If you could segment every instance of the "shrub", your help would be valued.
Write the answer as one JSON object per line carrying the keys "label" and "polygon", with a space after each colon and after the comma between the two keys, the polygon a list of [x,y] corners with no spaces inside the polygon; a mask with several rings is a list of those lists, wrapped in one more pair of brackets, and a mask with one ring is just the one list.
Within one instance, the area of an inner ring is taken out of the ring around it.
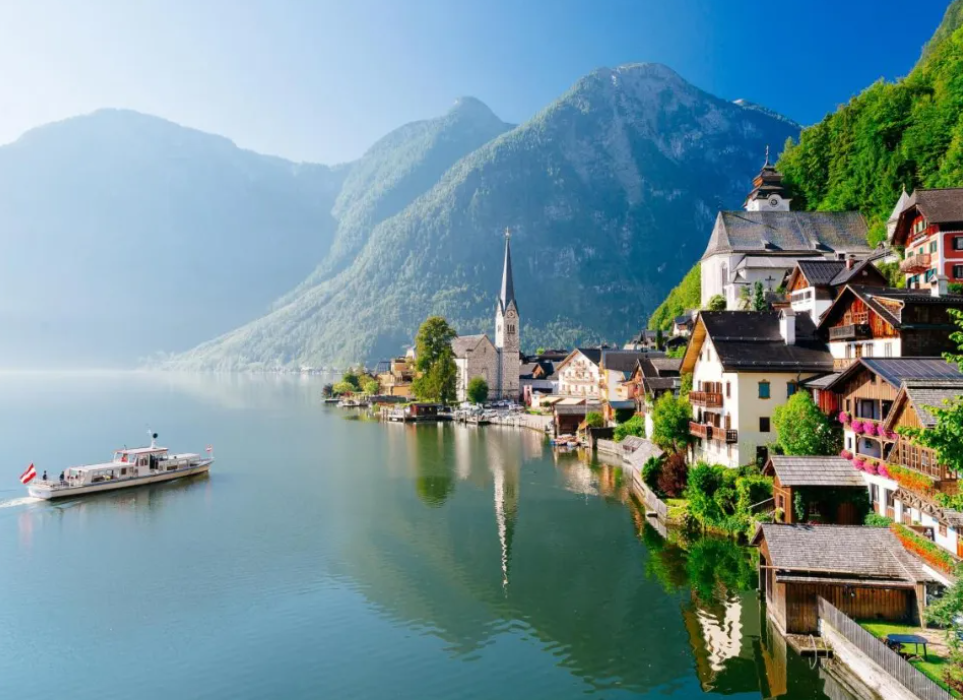
{"label": "shrub", "polygon": [[488,399],[489,393],[489,386],[486,380],[480,376],[476,376],[469,381],[466,392],[467,398],[472,404],[479,404],[483,403]]}
{"label": "shrub", "polygon": [[342,381],[333,385],[333,394],[337,396],[347,394],[351,394],[358,390],[358,388],[349,382]]}
{"label": "shrub", "polygon": [[379,382],[373,379],[370,379],[363,384],[364,393],[371,395],[375,395],[378,394],[380,387]]}
{"label": "shrub", "polygon": [[605,421],[601,413],[595,412],[590,412],[586,415],[585,422],[586,426],[590,428],[601,428],[605,426]]}
{"label": "shrub", "polygon": [[879,514],[874,512],[870,512],[865,516],[864,523],[866,526],[882,528],[887,527],[893,522],[891,518]]}
{"label": "shrub", "polygon": [[635,413],[635,409],[631,408],[625,409],[616,409],[614,417],[617,424],[623,423],[631,419]]}
{"label": "shrub", "polygon": [[676,498],[682,495],[687,485],[688,477],[688,467],[683,453],[673,453],[668,456],[663,464],[657,481],[660,492],[671,498]]}
{"label": "shrub", "polygon": [[711,311],[725,311],[727,307],[727,303],[725,298],[721,295],[717,294],[710,298],[707,304],[707,309]]}
{"label": "shrub", "polygon": [[663,458],[656,457],[652,457],[643,465],[642,474],[642,480],[645,485],[658,494],[660,493],[658,482],[660,477],[663,465]]}
{"label": "shrub", "polygon": [[628,436],[645,437],[645,428],[644,417],[640,414],[636,414],[628,420],[616,426],[614,433],[614,439],[618,442],[622,441]]}

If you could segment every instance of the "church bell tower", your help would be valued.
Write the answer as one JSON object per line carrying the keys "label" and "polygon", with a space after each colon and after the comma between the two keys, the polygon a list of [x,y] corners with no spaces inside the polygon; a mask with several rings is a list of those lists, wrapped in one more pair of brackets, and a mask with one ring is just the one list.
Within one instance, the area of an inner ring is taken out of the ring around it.
{"label": "church bell tower", "polygon": [[510,231],[506,228],[502,284],[496,308],[496,324],[495,345],[498,357],[497,385],[495,395],[501,399],[518,400],[520,392],[520,349],[519,332],[520,320],[514,293],[510,245]]}

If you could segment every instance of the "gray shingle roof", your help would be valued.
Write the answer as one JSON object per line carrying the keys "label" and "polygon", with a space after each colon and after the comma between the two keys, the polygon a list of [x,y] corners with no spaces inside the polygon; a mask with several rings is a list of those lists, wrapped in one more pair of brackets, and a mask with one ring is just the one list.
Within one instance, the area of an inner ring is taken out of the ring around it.
{"label": "gray shingle roof", "polygon": [[657,357],[648,359],[660,376],[667,376],[678,375],[681,369],[682,359],[680,358]]}
{"label": "gray shingle roof", "polygon": [[948,188],[944,189],[917,189],[910,197],[904,209],[915,205],[923,215],[929,224],[940,223],[963,222],[963,188]]}
{"label": "gray shingle roof", "polygon": [[630,465],[635,469],[641,470],[649,459],[654,457],[658,458],[664,454],[663,450],[653,443],[647,440],[643,440],[643,443],[634,450],[632,452],[627,459]]}
{"label": "gray shingle roof", "polygon": [[837,380],[841,373],[832,373],[824,376],[806,380],[803,383],[804,386],[811,388],[822,389],[826,389]]}
{"label": "gray shingle roof", "polygon": [[815,328],[808,314],[796,314],[796,344],[786,345],[779,331],[779,314],[775,312],[704,311],[699,315],[723,366],[727,371],[738,370],[761,370],[830,372],[833,367],[833,359],[825,345],[813,337]]}
{"label": "gray shingle roof", "polygon": [[469,350],[473,350],[486,334],[471,335],[459,336],[452,341],[452,348],[455,358],[461,358],[466,357]]}
{"label": "gray shingle roof", "polygon": [[911,581],[926,580],[922,570],[909,556],[889,529],[860,526],[763,524],[753,541],[758,542],[760,535],[765,538],[769,548],[771,565],[780,569],[853,575],[869,578]]}
{"label": "gray shingle roof", "polygon": [[845,261],[840,261],[820,259],[813,260],[800,260],[797,264],[811,286],[828,286],[837,275],[841,272],[846,271],[846,265]]}
{"label": "gray shingle roof", "polygon": [[858,212],[810,212],[790,211],[786,212],[766,211],[755,212],[737,211],[723,211],[718,214],[703,260],[714,254],[732,252],[785,254],[842,251],[867,253],[871,250],[866,241],[868,229],[865,220]]}
{"label": "gray shingle roof", "polygon": [[855,469],[850,461],[841,457],[807,456],[793,456],[773,455],[770,459],[767,470],[770,464],[782,484],[786,486],[827,486],[860,487],[865,488],[866,484],[859,471]]}
{"label": "gray shingle roof", "polygon": [[944,401],[951,401],[963,396],[963,375],[955,379],[945,380],[906,380],[903,385],[907,396],[915,408],[920,420],[924,427],[931,428],[936,426],[936,418],[930,410],[931,407],[940,408],[944,406]]}
{"label": "gray shingle roof", "polygon": [[602,355],[602,363],[607,370],[624,372],[625,373],[632,373],[635,369],[640,359],[645,357],[645,353],[637,351],[615,350],[605,350]]}
{"label": "gray shingle roof", "polygon": [[864,284],[867,282],[874,281],[881,287],[885,287],[887,282],[885,277],[868,258],[854,265],[852,269],[843,268],[829,283],[831,286],[838,287],[848,283],[852,283],[854,280]]}

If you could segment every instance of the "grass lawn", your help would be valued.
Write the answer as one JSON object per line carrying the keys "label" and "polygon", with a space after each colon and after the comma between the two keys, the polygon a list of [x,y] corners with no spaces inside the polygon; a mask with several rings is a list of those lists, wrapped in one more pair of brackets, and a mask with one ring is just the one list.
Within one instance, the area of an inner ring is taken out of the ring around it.
{"label": "grass lawn", "polygon": [[[942,680],[944,667],[949,663],[948,658],[939,654],[944,652],[945,647],[941,647],[939,651],[934,651],[934,646],[930,645],[927,650],[927,661],[913,660],[909,662],[927,676],[938,683],[943,688],[949,690]],[[859,621],[859,625],[880,639],[884,639],[889,634],[919,634],[919,628],[914,626],[887,622],[865,621]],[[951,692],[954,696],[960,697],[959,693]]]}
{"label": "grass lawn", "polygon": [[676,519],[681,520],[687,511],[688,503],[686,499],[680,498],[668,498],[664,500],[668,509],[667,515],[669,519],[676,520]]}

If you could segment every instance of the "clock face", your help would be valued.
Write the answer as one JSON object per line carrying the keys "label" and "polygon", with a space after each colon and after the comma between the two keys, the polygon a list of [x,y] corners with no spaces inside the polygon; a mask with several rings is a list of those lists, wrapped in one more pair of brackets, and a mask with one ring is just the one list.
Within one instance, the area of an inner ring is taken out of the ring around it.
{"label": "clock face", "polygon": [[772,197],[769,201],[769,205],[774,208],[778,206],[779,202],[779,201],[776,197]]}

